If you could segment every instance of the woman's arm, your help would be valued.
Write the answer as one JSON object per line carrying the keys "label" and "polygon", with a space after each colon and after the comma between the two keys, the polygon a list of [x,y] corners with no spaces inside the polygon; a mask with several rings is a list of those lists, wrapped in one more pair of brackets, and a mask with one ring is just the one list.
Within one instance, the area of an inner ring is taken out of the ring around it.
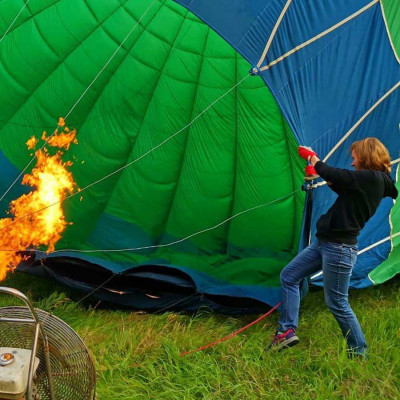
{"label": "woman's arm", "polygon": [[316,171],[322,178],[331,183],[339,189],[343,190],[350,189],[356,189],[358,186],[357,182],[355,178],[355,172],[347,169],[336,168],[329,166],[323,162],[317,157],[314,156],[310,162],[313,164]]}
{"label": "woman's arm", "polygon": [[331,167],[326,164],[322,161],[319,158],[312,148],[304,146],[299,146],[299,155],[304,159],[311,163],[319,175],[328,182],[334,185],[337,189],[344,190],[358,187],[355,178],[355,172],[350,170]]}

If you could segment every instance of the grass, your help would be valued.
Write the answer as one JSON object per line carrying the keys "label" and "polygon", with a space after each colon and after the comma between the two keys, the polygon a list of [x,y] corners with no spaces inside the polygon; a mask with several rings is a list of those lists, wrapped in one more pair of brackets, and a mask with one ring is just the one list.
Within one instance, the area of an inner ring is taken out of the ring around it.
{"label": "grass", "polygon": [[[95,309],[89,306],[77,305],[69,296],[78,300],[79,296],[49,281],[20,274],[13,274],[3,284],[20,290],[29,296],[37,307],[53,313],[70,325],[83,339],[95,358],[98,380],[97,384],[98,400],[155,399],[159,400],[224,399],[272,399],[276,400],[299,399],[400,399],[400,280],[395,280],[380,286],[361,291],[352,291],[350,295],[352,305],[364,329],[369,347],[369,361],[363,362],[347,359],[339,328],[324,304],[322,291],[310,292],[302,304],[298,334],[301,341],[299,345],[285,352],[272,353],[265,350],[276,327],[278,317],[276,313],[239,335],[213,348],[184,357],[180,357],[180,352],[196,348],[229,334],[255,319],[257,315],[236,318],[219,315],[203,309],[195,315],[167,312],[159,315],[117,310]],[[11,299],[2,297],[0,305],[16,304]]]}

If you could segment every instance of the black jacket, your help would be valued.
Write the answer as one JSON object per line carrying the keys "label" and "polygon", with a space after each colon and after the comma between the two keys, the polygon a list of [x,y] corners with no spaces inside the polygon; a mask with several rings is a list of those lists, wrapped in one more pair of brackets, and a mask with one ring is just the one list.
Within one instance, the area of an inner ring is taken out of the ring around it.
{"label": "black jacket", "polygon": [[315,169],[320,176],[328,182],[330,188],[338,194],[336,201],[326,214],[321,216],[317,223],[317,231],[316,236],[323,240],[349,244],[356,244],[360,231],[375,212],[382,198],[387,197],[397,198],[398,193],[393,180],[390,175],[385,172],[374,170],[363,170],[353,171],[331,167],[319,160],[315,165]]}

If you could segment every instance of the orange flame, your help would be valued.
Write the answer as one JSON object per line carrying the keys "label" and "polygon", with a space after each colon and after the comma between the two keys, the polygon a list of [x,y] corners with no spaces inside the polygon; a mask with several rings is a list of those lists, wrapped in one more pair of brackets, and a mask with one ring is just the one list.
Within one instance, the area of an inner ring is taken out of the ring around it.
{"label": "orange flame", "polygon": [[[4,279],[8,271],[15,269],[24,257],[19,253],[31,247],[47,246],[47,252],[53,251],[56,243],[67,225],[61,204],[66,195],[71,194],[76,186],[71,173],[65,168],[73,164],[69,162],[63,162],[61,158],[63,154],[60,150],[53,157],[48,153],[47,148],[36,150],[37,163],[31,173],[24,176],[22,183],[36,189],[27,194],[22,196],[10,203],[10,212],[14,217],[0,219],[0,249],[9,251],[0,251],[0,280]],[[60,148],[69,149],[71,143],[77,143],[76,130],[69,131],[61,117],[59,123],[59,128],[63,128],[59,133],[58,128],[48,141],[49,145]],[[26,143],[29,149],[36,147],[38,141],[33,135]],[[46,141],[46,132],[42,136]]]}
{"label": "orange flame", "polygon": [[67,151],[72,143],[76,144],[78,143],[76,137],[77,133],[76,129],[69,132],[69,130],[66,126],[66,130],[64,127],[64,132],[59,133],[57,128],[55,134],[48,139],[47,139],[46,134],[46,132],[43,132],[42,138],[43,140],[48,140],[48,144],[54,147],[63,148]]}
{"label": "orange flame", "polygon": [[38,142],[38,139],[34,136],[32,136],[26,143],[26,144],[29,150],[30,149],[34,149],[36,146]]}

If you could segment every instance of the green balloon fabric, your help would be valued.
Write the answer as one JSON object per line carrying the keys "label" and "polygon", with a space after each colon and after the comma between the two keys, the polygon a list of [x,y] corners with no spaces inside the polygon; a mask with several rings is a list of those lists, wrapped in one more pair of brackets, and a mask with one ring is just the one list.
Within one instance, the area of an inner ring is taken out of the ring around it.
{"label": "green balloon fabric", "polygon": [[[248,73],[251,65],[208,26],[184,8],[170,0],[156,0],[151,7],[146,0],[36,0],[29,3],[0,44],[0,147],[4,165],[10,163],[19,173],[31,159],[24,143],[33,135],[40,136],[44,129],[50,134],[56,127],[59,116],[67,116],[66,124],[77,129],[79,144],[71,147],[65,157],[73,162],[72,173],[83,194],[64,201],[67,221],[71,222],[56,249],[117,250],[160,245],[164,247],[143,250],[103,251],[87,254],[73,253],[73,257],[89,259],[98,264],[111,265],[114,272],[157,259],[185,270],[189,275],[193,271],[218,282],[211,292],[218,294],[218,287],[231,285],[244,288],[243,296],[263,300],[262,295],[254,293],[251,288],[279,288],[279,271],[297,253],[304,203],[304,193],[299,190],[303,180],[303,164],[297,155],[297,143],[276,102],[260,77],[250,77],[235,87]],[[23,1],[3,0],[0,4],[0,32],[5,32],[23,5]],[[15,176],[2,176],[1,189],[3,193],[14,180]],[[7,196],[8,201],[14,198],[19,189],[15,187]]]}
{"label": "green balloon fabric", "polygon": [[[387,259],[369,274],[369,277],[374,284],[380,284],[392,278],[399,273],[400,269],[400,204],[398,200],[394,206],[391,212],[390,219],[392,228],[391,232],[392,240],[392,249]],[[396,175],[396,186],[399,191],[400,189],[400,183],[398,179],[398,175],[399,171],[397,166]]]}
{"label": "green balloon fabric", "polygon": [[400,17],[400,8],[397,0],[382,0],[382,5],[387,25],[388,33],[398,60],[400,63],[400,23],[399,25]]}
{"label": "green balloon fabric", "polygon": [[[399,273],[400,269],[400,203],[397,201],[394,206],[391,213],[391,221],[392,229],[391,233],[392,237],[392,250],[387,259],[377,268],[372,271],[369,275],[371,281],[375,284],[380,284],[392,278]],[[397,2],[392,0],[383,0],[382,3],[389,33],[390,40],[397,58],[400,63],[400,25],[398,21],[400,21],[400,8]],[[398,177],[398,169],[397,167],[396,185],[398,190],[400,189]]]}

